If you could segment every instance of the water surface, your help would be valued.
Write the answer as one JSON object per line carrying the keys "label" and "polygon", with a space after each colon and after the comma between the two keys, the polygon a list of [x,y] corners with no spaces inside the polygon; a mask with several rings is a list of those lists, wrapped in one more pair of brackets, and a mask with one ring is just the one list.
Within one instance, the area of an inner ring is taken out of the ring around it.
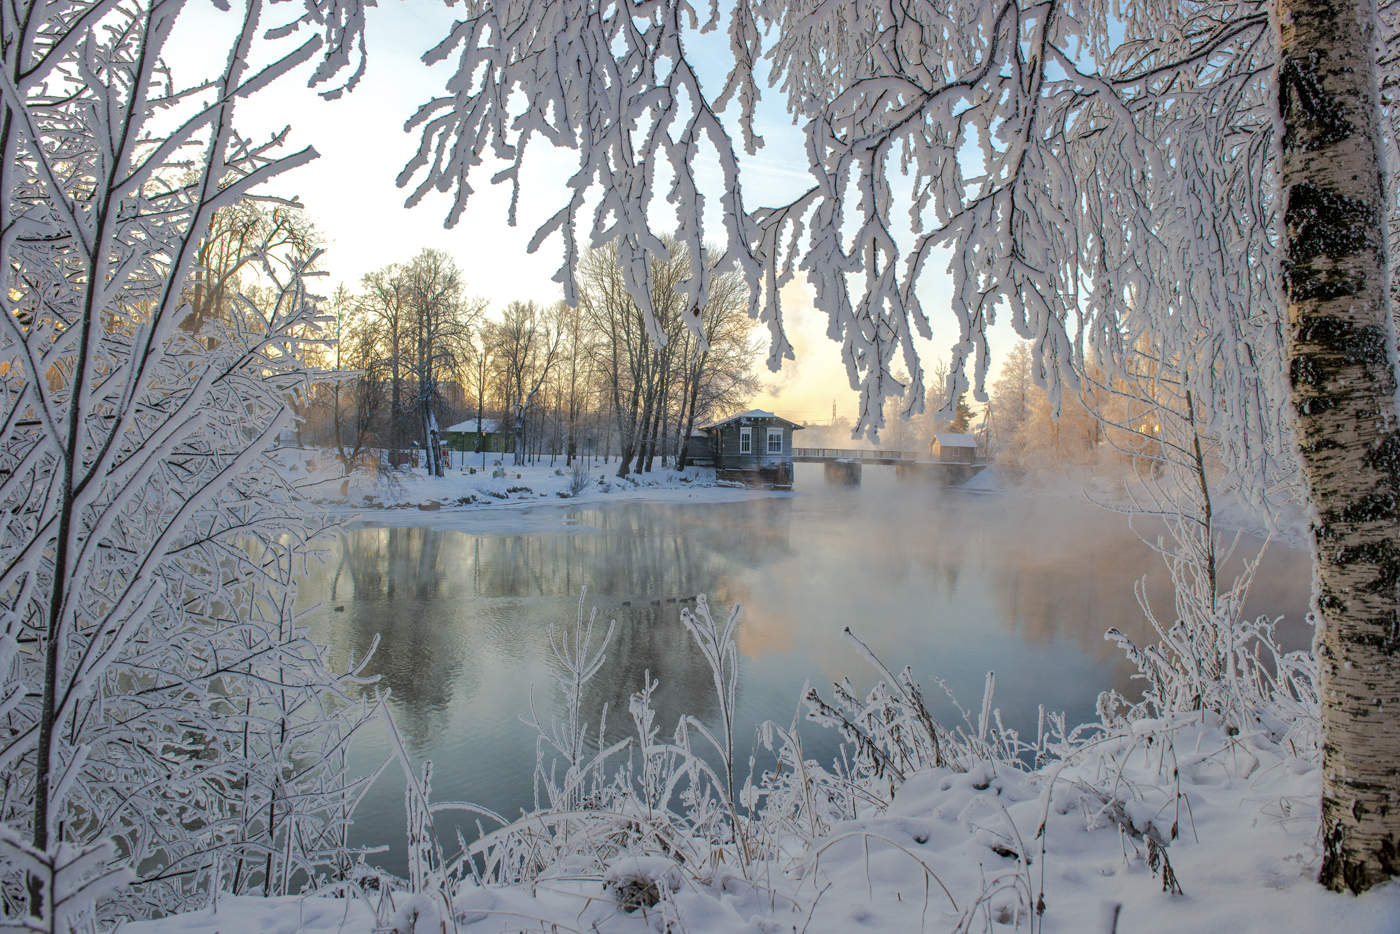
{"label": "water surface", "polygon": [[[530,506],[519,534],[388,526],[350,529],[303,587],[303,597],[321,603],[311,614],[312,635],[329,646],[338,664],[367,652],[377,633],[382,640],[371,666],[391,693],[390,707],[413,757],[432,759],[434,800],[471,800],[513,817],[530,804],[536,741],[522,715],[548,720],[560,712],[551,680],[550,626],[572,625],[584,587],[601,629],[616,619],[614,640],[586,707],[595,721],[605,706],[614,733],[629,727],[627,700],[648,673],[661,684],[655,700],[666,733],[683,710],[712,721],[716,711],[710,674],[680,622],[680,610],[703,592],[717,615],[740,603],[739,737],[767,718],[790,724],[805,681],[821,689],[844,676],[866,689],[875,677],[841,632],[848,626],[895,670],[908,664],[933,698],[944,697],[933,680],[940,677],[965,706],[976,711],[987,670],[997,672],[997,701],[1007,724],[1033,734],[1039,705],[1069,714],[1071,724],[1091,717],[1100,690],[1133,691],[1132,670],[1102,632],[1112,625],[1139,639],[1147,632],[1132,584],[1145,574],[1151,604],[1170,619],[1172,601],[1159,560],[1117,516],[1073,500],[960,494],[898,484],[888,469],[866,467],[861,488],[827,487],[818,469],[800,464],[795,492],[726,503],[624,503],[586,507]],[[1274,545],[1261,566],[1248,611],[1302,619],[1310,576],[1301,554]],[[393,847],[378,863],[402,871],[402,781],[390,771],[368,796],[356,821],[356,838]],[[356,749],[356,766],[367,771],[386,755],[385,731],[369,730]],[[808,756],[831,757],[837,737],[810,725],[803,733]],[[956,716],[945,700],[939,714]]]}

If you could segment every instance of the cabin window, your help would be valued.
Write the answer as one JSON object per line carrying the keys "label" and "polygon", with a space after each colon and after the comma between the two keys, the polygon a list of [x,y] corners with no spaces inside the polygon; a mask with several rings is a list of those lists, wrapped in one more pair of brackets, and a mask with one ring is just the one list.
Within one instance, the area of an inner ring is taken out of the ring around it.
{"label": "cabin window", "polygon": [[767,428],[767,453],[772,454],[781,454],[783,450],[783,433],[781,428]]}
{"label": "cabin window", "polygon": [[748,454],[752,453],[752,430],[748,427],[740,427],[739,450],[740,454]]}

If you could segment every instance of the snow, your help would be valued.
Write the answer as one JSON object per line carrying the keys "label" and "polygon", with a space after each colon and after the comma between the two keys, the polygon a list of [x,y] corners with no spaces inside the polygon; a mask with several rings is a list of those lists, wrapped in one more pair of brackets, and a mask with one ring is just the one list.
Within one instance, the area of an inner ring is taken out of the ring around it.
{"label": "snow", "polygon": [[752,409],[747,411],[725,418],[704,426],[702,430],[714,429],[743,419],[775,419],[786,422],[797,428],[803,427],[772,412],[758,409]]}
{"label": "snow", "polygon": [[[1318,768],[1259,737],[1232,737],[1207,721],[1191,720],[1151,724],[1152,741],[1126,730],[1076,756],[1031,773],[986,760],[961,773],[944,767],[918,772],[899,788],[890,807],[833,825],[821,840],[791,849],[792,858],[749,874],[723,868],[699,880],[673,862],[653,857],[623,857],[602,878],[564,877],[526,889],[461,884],[452,897],[459,932],[534,930],[660,931],[664,918],[692,934],[801,930],[821,932],[953,930],[960,915],[972,914],[968,930],[1012,930],[1027,923],[1027,901],[1045,900],[1038,931],[1092,934],[1114,930],[1143,934],[1190,931],[1272,934],[1281,930],[1392,934],[1400,929],[1400,883],[1394,881],[1359,897],[1330,893],[1317,884]],[[199,934],[234,931],[372,934],[375,921],[367,901],[317,897],[271,899],[222,897],[213,909],[124,927],[124,934]],[[1170,838],[1174,825],[1179,836],[1165,849],[1183,894],[1169,894],[1145,864],[1144,833]],[[1126,824],[1119,825],[1094,789],[1109,787],[1125,797]],[[395,895],[392,916],[402,919],[414,905],[428,918],[431,897]],[[1117,770],[1106,783],[1104,767]]]}
{"label": "snow", "polygon": [[934,435],[934,440],[942,447],[977,448],[977,440],[973,435],[965,433],[938,433]]}
{"label": "snow", "polygon": [[346,477],[334,452],[318,449],[284,448],[277,453],[287,480],[299,486],[313,500],[337,512],[388,525],[469,526],[475,530],[521,531],[523,523],[538,524],[544,506],[554,521],[564,513],[557,507],[574,507],[626,500],[652,502],[726,502],[769,496],[788,496],[792,493],[717,482],[713,468],[693,467],[680,472],[666,467],[618,479],[616,459],[606,463],[595,460],[579,479],[586,484],[575,492],[572,472],[559,457],[555,464],[510,466],[510,454],[489,454],[483,470],[480,455],[455,452],[444,477],[429,477],[423,468],[402,467],[380,473],[361,469]]}
{"label": "snow", "polygon": [[482,417],[478,426],[478,420],[474,418],[455,424],[443,430],[443,434],[454,433],[494,433],[498,431],[497,419]]}

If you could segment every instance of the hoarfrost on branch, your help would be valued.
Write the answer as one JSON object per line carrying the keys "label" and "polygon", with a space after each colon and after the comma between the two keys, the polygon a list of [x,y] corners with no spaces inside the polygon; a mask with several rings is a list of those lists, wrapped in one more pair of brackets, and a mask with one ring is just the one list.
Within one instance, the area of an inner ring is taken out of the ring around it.
{"label": "hoarfrost on branch", "polygon": [[[416,202],[435,190],[452,193],[449,225],[458,219],[489,157],[504,165],[489,180],[512,185],[510,220],[514,223],[526,146],[535,138],[579,154],[568,203],[539,227],[531,247],[559,232],[564,256],[557,276],[572,303],[579,236],[593,245],[616,239],[633,297],[646,310],[648,256],[663,256],[661,225],[701,255],[706,197],[700,174],[716,160],[721,170],[724,259],[742,272],[771,338],[770,367],[793,354],[782,328],[781,289],[802,273],[842,350],[851,385],[860,392],[860,427],[873,435],[884,423],[884,402],[898,398],[909,415],[921,411],[926,391],[915,339],[932,335],[924,296],[946,262],[957,334],[944,400],[970,389],[984,399],[991,324],[1002,318],[1033,345],[1036,377],[1058,404],[1063,387],[1077,389],[1086,354],[1112,366],[1151,329],[1166,346],[1191,345],[1188,377],[1224,438],[1231,463],[1268,476],[1285,447],[1275,225],[1272,65],[1276,52],[1266,4],[1256,0],[1127,5],[1094,0],[1016,0],[848,4],[738,0],[725,20],[716,2],[702,14],[684,0],[612,3],[477,1],[427,59],[456,58],[455,75],[409,124],[422,135],[418,153],[399,176]],[[804,132],[810,184],[789,202],[755,207],[740,186],[740,142],[750,155],[763,145],[754,123],[764,83]],[[686,46],[696,33],[727,26],[732,62],[718,94],[707,93]],[[696,262],[687,288],[698,304],[713,273]],[[671,177],[664,210],[657,180],[663,165]]]}
{"label": "hoarfrost on branch", "polygon": [[359,0],[312,0],[278,25],[262,0],[238,5],[222,63],[215,52],[210,76],[188,85],[177,84],[164,60],[184,3],[95,0],[57,4],[21,1],[0,15],[0,190],[5,204],[0,237],[0,516],[0,658],[4,736],[0,743],[0,911],[46,931],[92,918],[177,911],[219,889],[285,892],[344,862],[351,787],[344,780],[345,740],[360,716],[345,689],[356,676],[331,674],[324,651],[305,641],[293,598],[305,544],[318,527],[273,468],[266,448],[290,420],[288,403],[314,375],[301,365],[302,351],[319,338],[320,317],[306,281],[316,262],[315,250],[250,245],[250,278],[212,314],[196,316],[190,303],[214,272],[200,267],[200,246],[217,213],[238,207],[266,181],[315,157],[311,150],[283,151],[284,132],[257,141],[235,129],[237,105],[304,65],[316,85],[353,84],[364,61]]}

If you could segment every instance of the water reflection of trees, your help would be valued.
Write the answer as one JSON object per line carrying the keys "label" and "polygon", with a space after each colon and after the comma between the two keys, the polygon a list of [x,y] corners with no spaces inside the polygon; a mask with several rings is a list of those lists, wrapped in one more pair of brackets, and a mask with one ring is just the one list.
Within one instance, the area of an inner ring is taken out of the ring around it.
{"label": "water reflection of trees", "polygon": [[[382,639],[370,668],[392,692],[400,726],[417,752],[431,748],[445,729],[464,729],[449,723],[449,706],[471,705],[485,657],[523,665],[549,657],[548,626],[571,624],[579,595],[587,587],[587,604],[597,606],[602,624],[617,619],[616,637],[585,710],[595,720],[607,702],[613,729],[628,728],[627,699],[648,672],[663,685],[656,698],[661,724],[668,726],[684,711],[706,718],[714,704],[709,672],[680,622],[680,610],[700,592],[710,592],[735,566],[758,567],[792,553],[790,502],[778,498],[690,509],[670,505],[638,504],[574,513],[585,525],[573,533],[478,535],[416,527],[348,529],[322,580],[309,581],[302,590],[325,600],[316,630],[341,665],[368,652],[377,634]],[[540,704],[552,703],[548,685],[535,685]]]}
{"label": "water reflection of trees", "polygon": [[789,553],[790,501],[758,500],[688,509],[672,505],[632,504],[604,509],[581,510],[574,514],[587,529],[566,533],[474,536],[481,549],[472,567],[476,596],[575,596],[586,586],[594,596],[645,601],[692,596],[710,587],[735,564],[757,568]]}
{"label": "water reflection of trees", "polygon": [[447,724],[447,711],[459,684],[471,685],[472,656],[452,650],[456,588],[451,577],[442,572],[453,561],[441,536],[420,528],[357,529],[344,533],[333,560],[324,571],[324,580],[313,579],[302,586],[302,593],[322,599],[316,633],[328,646],[337,665],[364,658],[380,636],[370,669],[392,693],[397,722],[414,749],[426,749]]}
{"label": "water reflection of trees", "polygon": [[[305,588],[328,595],[321,626],[339,661],[366,653],[377,633],[383,637],[373,668],[393,691],[405,733],[417,749],[430,749],[443,733],[468,729],[448,720],[465,715],[498,718],[501,697],[476,696],[484,674],[521,670],[549,658],[548,627],[569,624],[584,586],[603,621],[617,619],[616,639],[586,709],[595,720],[606,701],[615,730],[628,726],[626,702],[647,671],[660,682],[660,722],[668,727],[684,710],[707,716],[714,706],[709,674],[680,622],[680,608],[697,593],[708,593],[721,613],[738,601],[751,607],[738,636],[746,657],[793,652],[839,671],[858,665],[838,631],[843,624],[879,636],[897,655],[911,627],[961,624],[976,640],[979,627],[999,627],[1031,646],[1066,639],[1088,657],[1112,665],[1112,686],[1127,689],[1130,670],[1102,634],[1111,625],[1142,638],[1147,629],[1132,586],[1146,572],[1152,605],[1169,621],[1172,597],[1158,557],[1134,538],[1121,518],[1078,507],[1025,504],[1012,511],[993,501],[947,499],[900,509],[857,496],[810,502],[795,527],[793,499],[772,498],[697,507],[639,503],[573,512],[574,532],[476,535],[418,527],[349,530],[322,583]],[[1262,565],[1256,592],[1267,595],[1248,611],[1300,614],[1307,602],[1307,579],[1296,556],[1277,548]],[[962,619],[930,620],[933,603]],[[535,685],[539,704],[553,704],[548,684]],[[932,670],[945,663],[942,641]]]}

